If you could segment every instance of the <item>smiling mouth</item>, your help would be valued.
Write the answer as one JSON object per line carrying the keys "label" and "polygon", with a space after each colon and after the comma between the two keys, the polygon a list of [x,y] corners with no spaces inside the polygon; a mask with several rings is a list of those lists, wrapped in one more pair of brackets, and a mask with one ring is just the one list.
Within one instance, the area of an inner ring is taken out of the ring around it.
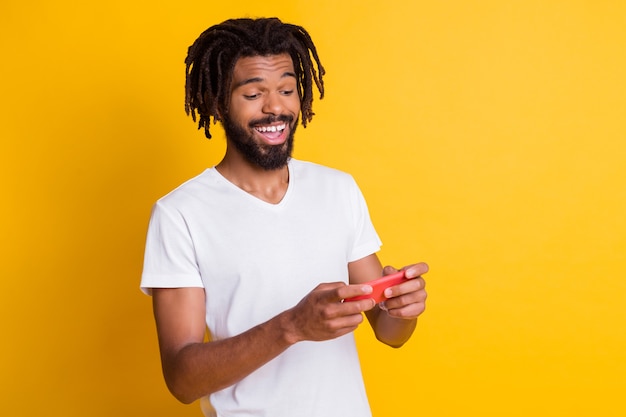
{"label": "smiling mouth", "polygon": [[264,126],[255,126],[254,129],[260,133],[281,133],[285,130],[286,126],[286,123],[283,123],[278,125]]}

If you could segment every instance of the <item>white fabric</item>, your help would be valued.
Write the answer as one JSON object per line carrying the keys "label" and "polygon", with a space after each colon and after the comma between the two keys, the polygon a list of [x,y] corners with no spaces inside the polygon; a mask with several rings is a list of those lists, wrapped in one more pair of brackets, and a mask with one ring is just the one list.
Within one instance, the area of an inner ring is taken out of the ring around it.
{"label": "white fabric", "polygon": [[[306,162],[291,160],[289,164],[289,187],[280,204],[269,204],[247,193],[228,181],[211,167],[158,201],[153,210],[149,227],[141,286],[148,295],[153,287],[204,287],[206,294],[206,322],[213,338],[220,339],[237,335],[295,305],[321,282],[348,281],[347,263],[379,251],[380,241],[371,223],[364,199],[352,177],[339,171]],[[364,388],[353,336],[349,334],[338,339],[322,342],[300,342],[238,383],[212,395],[210,400],[220,417],[243,416],[302,417],[363,417],[371,415]]]}

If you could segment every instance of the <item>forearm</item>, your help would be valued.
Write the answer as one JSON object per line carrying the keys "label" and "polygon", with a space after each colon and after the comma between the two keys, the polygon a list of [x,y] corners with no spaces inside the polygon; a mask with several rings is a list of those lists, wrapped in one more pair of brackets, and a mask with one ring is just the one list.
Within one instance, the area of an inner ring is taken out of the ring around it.
{"label": "forearm", "polygon": [[417,318],[411,319],[407,319],[391,317],[387,312],[382,310],[378,305],[375,308],[366,313],[377,339],[383,343],[395,348],[400,347],[409,340],[415,329],[417,324]]}
{"label": "forearm", "polygon": [[184,403],[189,403],[201,397],[225,388],[237,382],[277,356],[288,348],[295,341],[290,339],[285,313],[282,314],[239,335],[226,339],[201,343],[191,343],[176,352],[162,352],[163,372],[169,389],[178,400]]}
{"label": "forearm", "polygon": [[201,397],[225,388],[239,381],[283,352],[292,345],[305,340],[320,341],[332,339],[354,331],[363,320],[362,313],[372,307],[372,301],[367,299],[343,304],[342,299],[366,294],[367,289],[360,285],[348,286],[341,282],[321,284],[303,298],[296,306],[279,314],[270,320],[234,337],[203,343],[205,326],[205,296],[202,288],[153,289],[155,317],[165,380],[172,394],[182,402],[189,403]]}

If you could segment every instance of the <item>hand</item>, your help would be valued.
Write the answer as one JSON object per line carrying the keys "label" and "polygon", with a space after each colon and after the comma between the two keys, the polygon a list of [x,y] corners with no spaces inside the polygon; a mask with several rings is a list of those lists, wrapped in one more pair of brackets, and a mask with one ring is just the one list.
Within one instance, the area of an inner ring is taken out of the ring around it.
{"label": "hand", "polygon": [[[389,316],[405,319],[414,319],[424,312],[427,295],[425,288],[425,281],[421,275],[428,272],[428,266],[424,263],[418,263],[401,268],[405,271],[405,277],[410,278],[409,280],[398,285],[386,289],[384,294],[388,299],[380,304],[381,309],[386,310]],[[398,271],[390,265],[383,269],[383,275],[388,275]]]}
{"label": "hand", "polygon": [[362,312],[370,310],[376,305],[372,298],[343,304],[342,299],[366,294],[371,292],[371,287],[367,285],[348,285],[342,282],[324,283],[319,285],[299,302],[295,307],[287,311],[289,332],[293,343],[304,340],[319,341],[334,339],[355,330],[363,320]]}

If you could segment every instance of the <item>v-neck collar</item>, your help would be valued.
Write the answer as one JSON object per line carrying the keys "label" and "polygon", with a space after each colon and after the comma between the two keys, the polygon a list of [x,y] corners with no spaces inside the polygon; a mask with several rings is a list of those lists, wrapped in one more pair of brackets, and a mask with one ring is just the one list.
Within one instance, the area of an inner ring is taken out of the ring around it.
{"label": "v-neck collar", "polygon": [[229,180],[225,177],[213,166],[211,169],[219,180],[224,183],[230,188],[243,195],[247,199],[258,205],[277,208],[283,207],[287,202],[294,186],[295,177],[293,174],[293,168],[290,160],[287,165],[288,171],[288,181],[287,188],[281,200],[277,203],[270,203],[246,191]]}

